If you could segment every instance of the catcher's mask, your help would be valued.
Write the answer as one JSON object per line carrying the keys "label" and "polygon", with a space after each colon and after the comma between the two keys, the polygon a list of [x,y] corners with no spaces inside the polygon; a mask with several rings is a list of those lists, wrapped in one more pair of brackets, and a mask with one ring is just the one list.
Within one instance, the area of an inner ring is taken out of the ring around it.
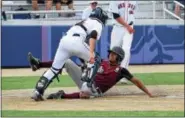
{"label": "catcher's mask", "polygon": [[125,55],[124,50],[120,47],[116,46],[111,49],[107,51],[109,52],[108,56],[109,58],[110,52],[115,52],[113,53],[117,54],[117,59],[116,59],[118,63],[119,64],[120,64],[122,60],[123,60]]}

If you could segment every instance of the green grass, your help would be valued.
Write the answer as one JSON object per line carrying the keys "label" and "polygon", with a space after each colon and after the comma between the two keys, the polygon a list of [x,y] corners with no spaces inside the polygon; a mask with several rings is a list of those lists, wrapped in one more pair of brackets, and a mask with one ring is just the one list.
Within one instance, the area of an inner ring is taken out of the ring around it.
{"label": "green grass", "polygon": [[19,117],[23,116],[26,117],[33,117],[33,116],[37,117],[41,117],[48,116],[46,117],[57,116],[55,117],[63,116],[67,117],[68,116],[76,116],[80,117],[85,116],[89,116],[93,117],[104,116],[114,117],[119,116],[184,116],[184,112],[182,111],[12,111],[6,110],[8,111],[2,111],[2,116],[5,117],[12,117],[10,116]]}
{"label": "green grass", "polygon": [[[138,74],[134,74],[137,78],[141,79],[145,85],[183,85],[184,83],[184,73],[182,72],[178,72],[180,73],[152,73]],[[39,78],[40,77],[3,77],[2,80],[2,90],[20,89],[27,89],[34,88],[35,85]],[[70,77],[66,75],[60,77],[60,82],[58,83],[59,82],[55,79],[53,83],[52,83],[50,87],[71,87],[76,86]]]}
{"label": "green grass", "polygon": [[[20,89],[26,89],[33,88],[38,80],[39,80],[40,77],[34,76],[30,77],[3,77],[2,80],[2,90]],[[56,81],[58,80],[56,78],[50,86],[51,87],[65,87],[76,86],[72,79],[69,76],[65,75],[60,77],[60,82]]]}

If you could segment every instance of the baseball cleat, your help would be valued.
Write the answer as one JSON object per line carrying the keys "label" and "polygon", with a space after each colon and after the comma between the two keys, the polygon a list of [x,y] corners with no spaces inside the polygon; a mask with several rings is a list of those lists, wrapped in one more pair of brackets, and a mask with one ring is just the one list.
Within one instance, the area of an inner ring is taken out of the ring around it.
{"label": "baseball cleat", "polygon": [[32,69],[32,71],[35,71],[39,69],[39,66],[40,60],[34,57],[33,56],[31,52],[29,52],[28,55],[28,60],[30,64],[30,66]]}
{"label": "baseball cleat", "polygon": [[48,96],[47,99],[59,99],[63,98],[63,97],[65,93],[63,90],[59,90],[57,93],[53,93]]}
{"label": "baseball cleat", "polygon": [[32,99],[36,101],[44,101],[44,99],[41,94],[39,94],[36,90],[31,98]]}
{"label": "baseball cleat", "polygon": [[124,78],[123,78],[118,82],[121,84],[128,84],[129,83],[128,80],[127,80]]}

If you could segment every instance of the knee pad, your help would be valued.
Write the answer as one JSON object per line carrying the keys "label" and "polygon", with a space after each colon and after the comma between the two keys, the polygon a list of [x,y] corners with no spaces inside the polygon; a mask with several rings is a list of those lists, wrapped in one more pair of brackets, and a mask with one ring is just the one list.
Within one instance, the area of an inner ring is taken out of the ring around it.
{"label": "knee pad", "polygon": [[48,80],[48,78],[47,78],[42,75],[38,81],[35,88],[36,88],[37,91],[42,95],[43,95],[45,90],[50,84],[51,82],[52,84],[53,79],[56,78],[57,78],[58,82],[59,81],[58,74],[63,70],[61,69],[56,69],[52,67],[51,66],[51,70],[50,68],[51,72],[53,72],[54,76],[50,79],[52,80]]}

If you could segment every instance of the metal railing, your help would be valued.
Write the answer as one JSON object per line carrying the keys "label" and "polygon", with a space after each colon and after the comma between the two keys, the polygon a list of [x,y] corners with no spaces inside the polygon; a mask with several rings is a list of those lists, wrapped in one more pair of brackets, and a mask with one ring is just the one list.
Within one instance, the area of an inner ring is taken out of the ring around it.
{"label": "metal railing", "polygon": [[[9,7],[24,6],[31,6],[31,4],[26,2],[27,1],[18,1],[20,2],[16,1],[12,1],[6,2],[8,1],[3,1],[2,4],[4,7]],[[78,2],[80,1],[75,2],[74,0],[74,5],[79,6],[85,6],[83,5],[87,6],[86,5],[88,6],[89,5],[88,1],[86,2],[82,1],[84,2]],[[108,5],[109,3],[109,1],[98,1],[99,5]],[[45,4],[38,4],[38,6],[45,6]],[[62,6],[66,6],[64,5],[62,4]]]}
{"label": "metal railing", "polygon": [[[26,11],[6,11],[6,13],[9,17],[10,15],[10,19],[13,19],[13,15],[18,14],[44,14],[46,19],[50,18],[47,16],[51,14],[56,14],[60,13],[61,14],[72,13],[76,14],[80,13],[80,14],[84,11],[82,10],[43,10],[35,11],[30,10]],[[157,9],[155,8],[159,7],[156,5],[159,4],[159,2],[157,1],[150,1],[146,2],[140,2],[141,5],[148,4],[148,2],[150,2],[152,3],[148,5],[152,5],[152,19],[156,19],[157,18],[156,11],[157,13]],[[184,20],[172,12],[167,9],[166,6],[165,1],[162,2],[160,2],[161,6],[163,3],[163,7],[161,8],[160,9],[162,13],[163,11],[163,18],[166,19],[166,13],[167,13],[175,17],[176,18],[180,19],[178,20]],[[76,2],[76,6],[88,6],[88,2],[82,2],[80,3],[77,4]],[[98,4],[101,5],[108,6],[109,4],[109,2],[105,1],[101,2]],[[185,8],[183,7],[185,6],[180,3],[176,1],[173,2],[177,4],[178,4],[182,7]],[[17,5],[15,4],[14,4],[15,6]],[[75,17],[74,19],[76,19]]]}
{"label": "metal railing", "polygon": [[[166,13],[167,13],[173,17],[179,19],[180,21],[184,21],[184,19],[177,15],[173,12],[167,9],[166,6],[165,1],[163,1],[163,16],[164,20],[166,17]],[[180,6],[184,9],[184,5],[177,1],[174,1],[172,2]]]}

